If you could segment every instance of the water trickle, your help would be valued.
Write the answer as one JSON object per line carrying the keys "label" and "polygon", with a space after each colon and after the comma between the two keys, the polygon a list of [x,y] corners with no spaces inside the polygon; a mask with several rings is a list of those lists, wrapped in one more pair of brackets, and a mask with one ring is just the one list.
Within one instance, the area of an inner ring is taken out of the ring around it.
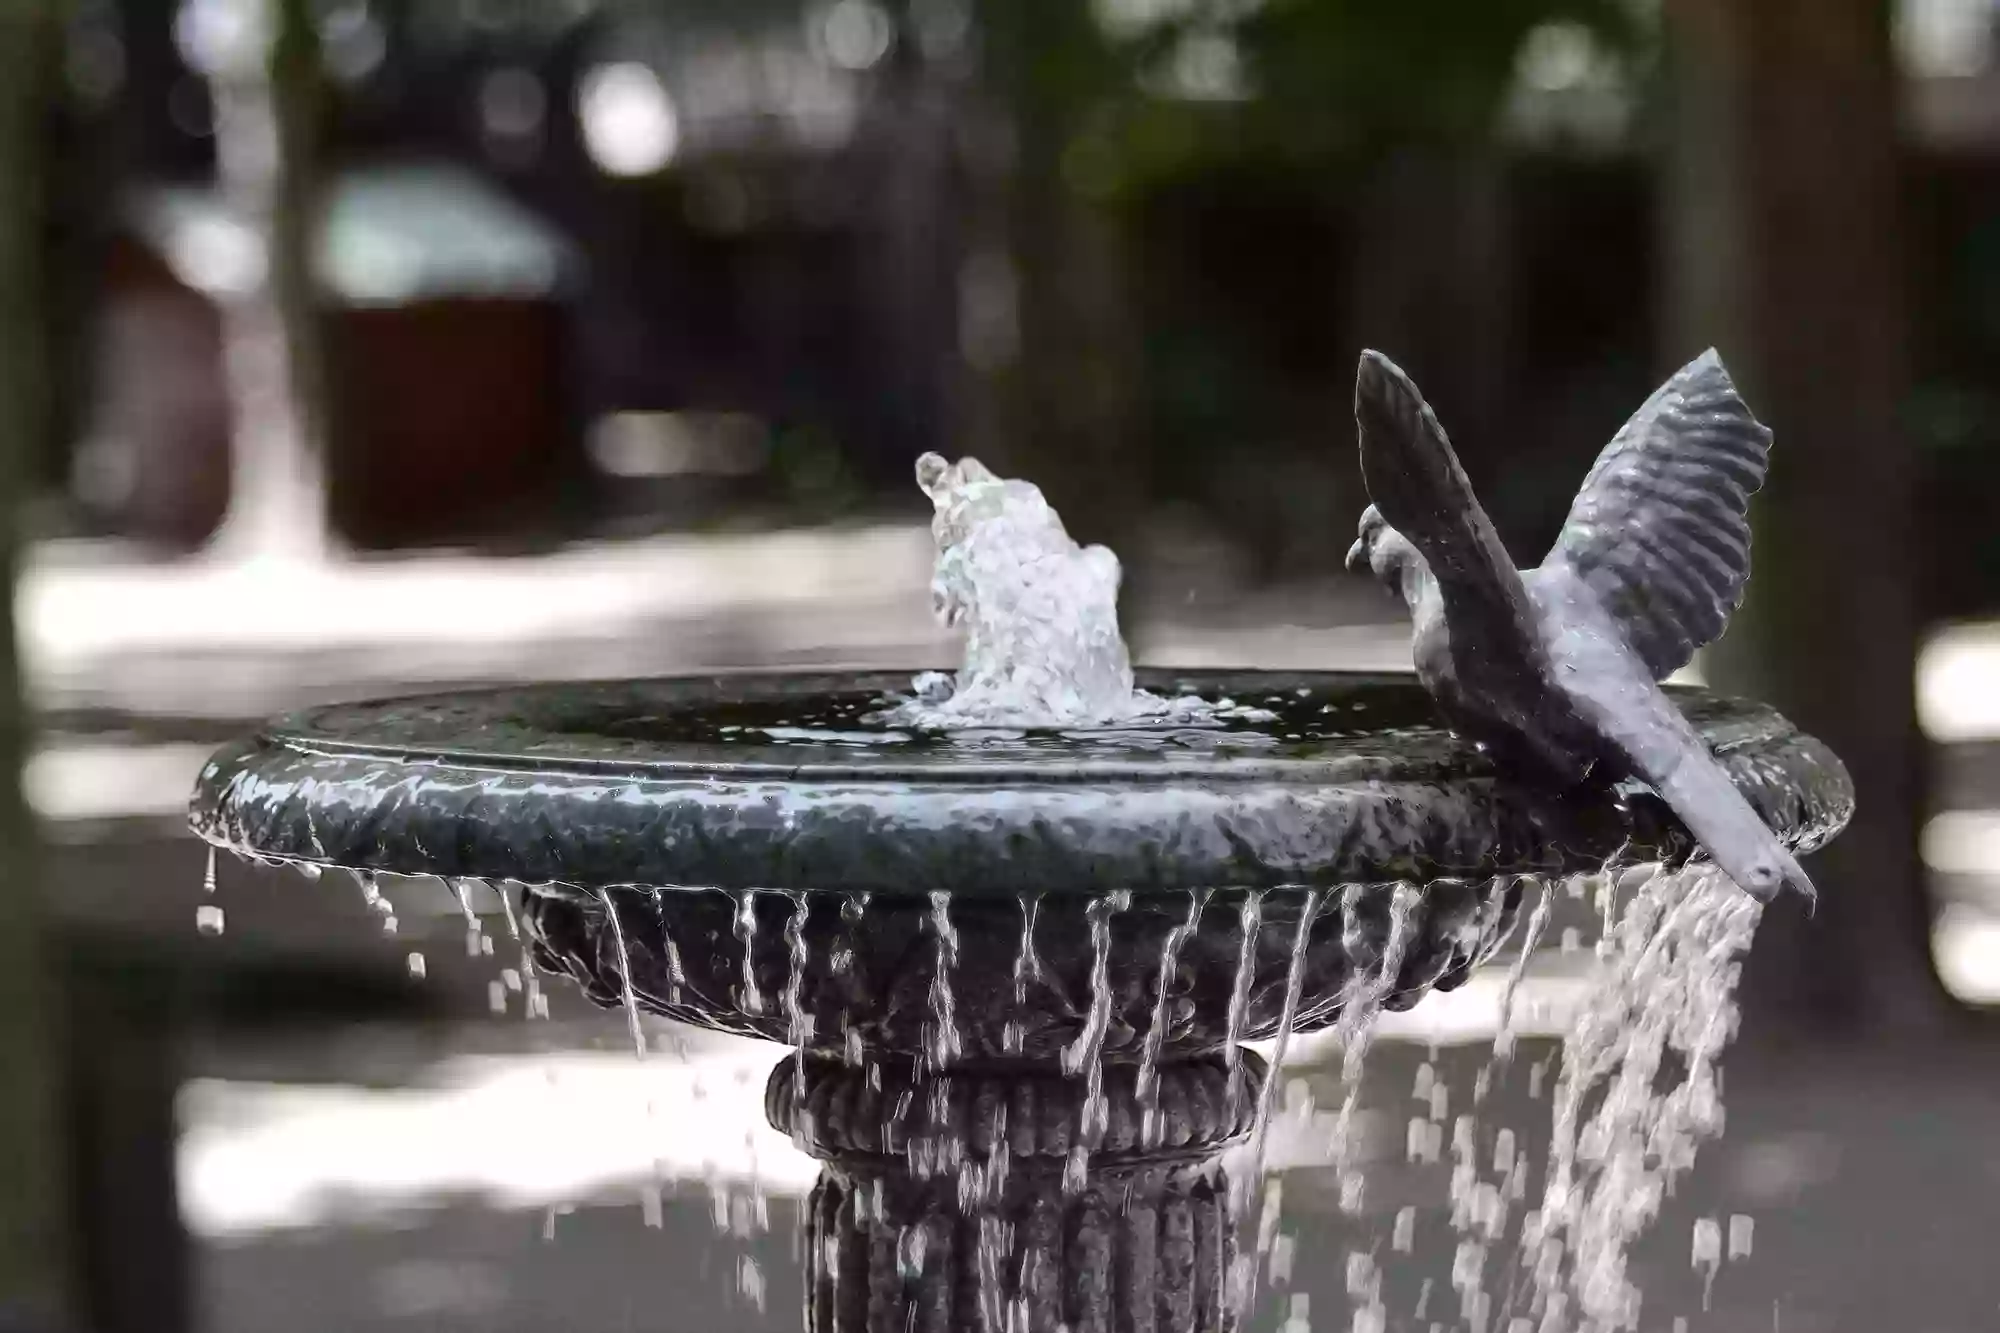
{"label": "water trickle", "polygon": [[1265,890],[1253,889],[1246,892],[1239,909],[1239,950],[1226,1021],[1224,1056],[1227,1079],[1227,1118],[1233,1122],[1241,1108],[1241,1049],[1248,1002],[1255,978],[1257,944],[1260,936],[1262,907]]}
{"label": "water trickle", "polygon": [[1413,1250],[1416,1222],[1416,1209],[1410,1205],[1398,1209],[1393,1225],[1391,1245],[1393,1250],[1399,1253],[1409,1253]]}
{"label": "water trickle", "polygon": [[1148,1147],[1157,1146],[1164,1128],[1158,1098],[1158,1065],[1170,1021],[1169,1009],[1173,985],[1177,978],[1179,956],[1187,940],[1196,930],[1211,893],[1207,890],[1189,891],[1189,908],[1182,922],[1169,930],[1162,943],[1155,997],[1135,1082],[1135,1100],[1141,1111],[1141,1144]]}
{"label": "water trickle", "polygon": [[1013,986],[1013,1010],[1003,1026],[1002,1043],[1004,1053],[1016,1057],[1023,1052],[1025,1036],[1023,1016],[1029,1012],[1029,986],[1044,981],[1043,964],[1036,947],[1035,938],[1041,902],[1040,894],[1022,894],[1019,899],[1021,929],[1012,976]]}
{"label": "water trickle", "polygon": [[[829,969],[832,975],[845,981],[853,976],[857,967],[857,942],[864,926],[871,895],[866,892],[843,894],[839,900],[840,931],[829,959]],[[851,1066],[859,1067],[863,1061],[865,1046],[862,1026],[856,1023],[844,998],[840,1015],[844,1061]],[[844,996],[851,996],[856,989],[851,983],[842,987]]]}
{"label": "water trickle", "polygon": [[202,890],[205,894],[214,895],[217,890],[217,849],[210,843],[206,852]]}
{"label": "water trickle", "polygon": [[445,880],[460,906],[467,933],[466,946],[468,957],[480,957],[484,951],[482,944],[484,934],[471,898],[471,882],[463,877],[450,877]]}
{"label": "water trickle", "polygon": [[613,939],[618,959],[621,999],[625,1014],[629,1036],[633,1044],[636,1057],[642,1061],[647,1058],[648,1048],[641,1022],[639,1006],[631,975],[631,957],[625,930],[619,914],[613,889],[605,888],[598,892],[612,929]]}
{"label": "water trickle", "polygon": [[665,954],[668,977],[667,1003],[678,1006],[683,1002],[683,989],[686,979],[679,948],[670,930],[665,905],[665,893],[656,885],[650,891],[655,918]]}
{"label": "water trickle", "polygon": [[802,1141],[809,1130],[804,1111],[806,1056],[814,1031],[814,1023],[803,1002],[803,987],[811,962],[806,933],[810,908],[810,897],[802,892],[792,894],[793,910],[783,931],[788,951],[788,970],[784,998],[788,1024],[788,1041],[795,1051],[792,1094],[798,1128],[794,1136]]}
{"label": "water trickle", "polygon": [[753,1257],[745,1255],[740,1257],[738,1273],[738,1291],[761,1314],[766,1308],[766,1284],[760,1267]]}
{"label": "water trickle", "polygon": [[397,920],[393,905],[380,889],[377,877],[372,871],[354,869],[352,873],[366,907],[380,917],[384,933],[394,935],[397,930]]}
{"label": "water trickle", "polygon": [[[1551,885],[1532,877],[1524,877],[1531,891],[1536,892],[1536,902],[1528,918],[1520,950],[1510,966],[1502,988],[1499,1004],[1499,1020],[1494,1041],[1493,1060],[1504,1066],[1511,1058],[1517,1042],[1514,1007],[1517,993],[1551,920],[1555,896]],[[1475,1103],[1483,1102],[1483,1096],[1476,1096]]]}
{"label": "water trickle", "polygon": [[1066,1075],[1084,1074],[1086,1082],[1085,1098],[1074,1144],[1065,1168],[1064,1185],[1070,1193],[1080,1193],[1086,1184],[1089,1154],[1103,1136],[1107,1107],[1103,1092],[1103,1046],[1109,1027],[1113,1000],[1108,972],[1111,943],[1110,918],[1130,907],[1130,890],[1116,890],[1093,899],[1086,908],[1092,952],[1090,1001],[1084,1026],[1075,1039],[1062,1051],[1061,1064]]}
{"label": "water trickle", "polygon": [[529,1019],[548,1019],[549,1011],[546,994],[539,981],[530,950],[524,947],[521,953],[520,971],[525,982],[525,1017]]}
{"label": "water trickle", "polygon": [[1322,894],[1318,889],[1307,889],[1301,899],[1278,1028],[1274,1036],[1269,1072],[1261,1090],[1250,1141],[1249,1168],[1245,1175],[1245,1189],[1255,1189],[1261,1183],[1264,1171],[1267,1130],[1275,1105],[1280,1075],[1302,992],[1312,927],[1319,910]]}
{"label": "water trickle", "polygon": [[755,908],[756,890],[745,890],[737,895],[737,908],[733,928],[735,937],[741,944],[741,980],[739,1004],[744,1014],[761,1015],[764,1011],[764,1000],[756,978],[754,957],[757,927]]}
{"label": "water trickle", "polygon": [[1727,1247],[1726,1258],[1732,1262],[1752,1256],[1754,1241],[1754,1218],[1744,1214],[1732,1214],[1728,1220]]}
{"label": "water trickle", "polygon": [[488,881],[488,887],[494,891],[501,903],[510,941],[520,942],[522,936],[518,918],[515,911],[507,881]]}
{"label": "water trickle", "polygon": [[1691,1266],[1704,1274],[1703,1308],[1707,1311],[1711,1307],[1714,1283],[1723,1261],[1723,1235],[1721,1225],[1717,1219],[1703,1216],[1693,1223],[1691,1241]]}
{"label": "water trickle", "polygon": [[202,904],[196,909],[195,922],[197,928],[202,934],[210,936],[220,936],[225,930],[225,915],[222,908],[213,904]]}
{"label": "water trickle", "polygon": [[950,892],[941,890],[930,893],[930,921],[936,949],[935,961],[929,996],[931,1005],[930,1032],[925,1045],[932,1069],[941,1070],[956,1062],[962,1051],[951,979],[958,962],[960,939],[950,917]]}

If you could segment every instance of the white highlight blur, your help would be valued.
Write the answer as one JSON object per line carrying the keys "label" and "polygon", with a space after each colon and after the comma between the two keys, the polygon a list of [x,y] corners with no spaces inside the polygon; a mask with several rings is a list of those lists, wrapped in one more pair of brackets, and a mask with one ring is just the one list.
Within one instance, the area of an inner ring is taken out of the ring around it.
{"label": "white highlight blur", "polygon": [[27,761],[22,775],[25,794],[33,812],[44,820],[79,820],[179,816],[185,813],[192,781],[214,747],[206,744],[162,744],[138,746],[101,742],[55,745],[38,749]]}
{"label": "white highlight blur", "polygon": [[1916,674],[1917,708],[1921,726],[1933,741],[1960,742],[2000,738],[2000,622],[1980,622],[1952,626],[1934,633],[1920,650]]}
{"label": "white highlight blur", "polygon": [[660,1185],[700,1183],[797,1197],[810,1188],[818,1166],[766,1123],[762,1103],[773,1047],[739,1039],[681,1058],[635,1059],[629,1051],[454,1058],[436,1067],[431,1085],[395,1089],[196,1080],[183,1089],[178,1167],[182,1215],[196,1236],[215,1238],[274,1230],[389,1220],[413,1210],[472,1199],[512,1210],[629,1198],[635,1204]]}
{"label": "white highlight blur", "polygon": [[675,157],[681,140],[678,112],[658,76],[649,66],[636,62],[618,62],[597,67],[585,74],[578,94],[579,114],[586,151],[600,168],[611,175],[634,177],[662,171]]}
{"label": "white highlight blur", "polygon": [[1943,907],[1932,926],[1932,953],[1940,980],[1955,997],[1970,1004],[2000,1005],[2000,914],[1960,904]]}

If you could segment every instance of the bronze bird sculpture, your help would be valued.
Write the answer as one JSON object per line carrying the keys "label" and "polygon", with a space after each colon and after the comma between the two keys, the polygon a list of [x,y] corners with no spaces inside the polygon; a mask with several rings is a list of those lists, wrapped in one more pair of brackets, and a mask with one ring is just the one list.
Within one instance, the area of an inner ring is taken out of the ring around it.
{"label": "bronze bird sculpture", "polygon": [[1590,780],[1641,779],[1658,791],[1725,874],[1764,902],[1788,885],[1813,901],[1814,889],[1799,864],[1738,791],[1660,683],[1721,634],[1742,598],[1750,563],[1749,497],[1764,483],[1771,437],[1739,397],[1718,355],[1711,349],[1672,376],[1614,436],[1584,480],[1553,550],[1537,568],[1517,571],[1478,501],[1440,424],[1409,377],[1378,352],[1363,353],[1354,392],[1361,461],[1370,498],[1347,566],[1369,570],[1403,600],[1413,616],[1416,673],[1454,729],[1488,751],[1498,764],[1566,788]]}

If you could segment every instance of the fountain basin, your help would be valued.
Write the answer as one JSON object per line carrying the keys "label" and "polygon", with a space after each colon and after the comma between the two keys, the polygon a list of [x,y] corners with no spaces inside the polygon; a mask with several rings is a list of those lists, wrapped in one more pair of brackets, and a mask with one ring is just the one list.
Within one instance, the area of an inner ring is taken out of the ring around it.
{"label": "fountain basin", "polygon": [[[1091,1014],[1094,911],[1109,922],[1107,1058],[1137,1058],[1159,1014],[1161,1048],[1179,1053],[1272,1034],[1282,1018],[1290,961],[1306,924],[1295,1028],[1332,1022],[1345,989],[1388,950],[1395,885],[1419,885],[1387,1002],[1400,1008],[1463,979],[1510,928],[1522,875],[1558,876],[1688,857],[1695,847],[1672,814],[1647,790],[1579,792],[1559,800],[1501,774],[1437,723],[1429,699],[1409,678],[1343,673],[1152,673],[1139,682],[1154,693],[1233,703],[1208,719],[1058,730],[910,731],[874,719],[909,676],[744,676],[523,687],[332,706],[290,717],[217,754],[200,776],[191,823],[209,842],[258,857],[374,872],[517,883],[540,963],[575,977],[594,999],[830,1051],[915,1054],[927,1048],[941,944],[948,947],[962,1054],[1043,1056],[1073,1043]],[[1760,814],[1795,850],[1812,851],[1846,823],[1853,792],[1839,761],[1768,708],[1681,690],[1680,703]]]}
{"label": "fountain basin", "polygon": [[[657,1014],[792,1045],[769,1081],[769,1118],[825,1165],[808,1207],[807,1326],[812,1330],[1178,1327],[1216,1333],[1239,1327],[1255,1277],[1237,1239],[1247,1200],[1225,1162],[1231,1146],[1260,1142],[1276,1083],[1242,1042],[1356,1020],[1460,983],[1512,929],[1526,881],[1688,859],[1695,844],[1648,790],[1578,791],[1556,800],[1503,774],[1437,724],[1430,700],[1411,679],[1349,673],[1141,673],[1140,687],[1184,702],[1159,718],[1091,728],[921,731],[880,720],[909,676],[752,676],[524,687],[327,707],[284,720],[216,754],[200,775],[190,822],[207,841],[240,854],[361,874],[425,875],[488,882],[516,902],[538,965],[571,976],[597,1003]],[[1845,825],[1854,796],[1840,762],[1769,709],[1684,690],[1678,701],[1760,816],[1796,851],[1812,851]]]}

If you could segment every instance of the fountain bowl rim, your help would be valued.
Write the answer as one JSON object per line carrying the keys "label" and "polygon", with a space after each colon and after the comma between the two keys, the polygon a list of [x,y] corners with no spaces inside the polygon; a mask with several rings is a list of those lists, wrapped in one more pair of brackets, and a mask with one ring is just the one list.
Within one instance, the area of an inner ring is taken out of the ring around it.
{"label": "fountain bowl rim", "polygon": [[[384,719],[459,715],[569,701],[675,698],[693,701],[878,692],[909,681],[908,673],[775,672],[503,687],[327,706],[284,718],[217,752],[202,771],[190,807],[190,827],[210,843],[256,857],[377,872],[598,887],[625,885],[914,893],[1244,887],[1594,870],[1610,863],[1684,860],[1696,847],[1652,793],[1631,786],[1551,797],[1501,773],[1439,726],[1394,729],[1398,753],[1333,740],[1280,755],[1109,749],[1080,759],[1078,750],[1115,732],[1038,733],[1013,753],[852,753],[811,745],[772,752],[739,745],[629,746],[626,754],[440,744],[419,725],[398,728]],[[1683,688],[1674,693],[1754,807],[1795,848],[1808,852],[1831,838],[1852,814],[1853,786],[1835,756],[1768,707]],[[1423,697],[1407,672],[1142,671],[1146,688],[1276,697],[1293,690],[1389,692],[1407,708]]]}

